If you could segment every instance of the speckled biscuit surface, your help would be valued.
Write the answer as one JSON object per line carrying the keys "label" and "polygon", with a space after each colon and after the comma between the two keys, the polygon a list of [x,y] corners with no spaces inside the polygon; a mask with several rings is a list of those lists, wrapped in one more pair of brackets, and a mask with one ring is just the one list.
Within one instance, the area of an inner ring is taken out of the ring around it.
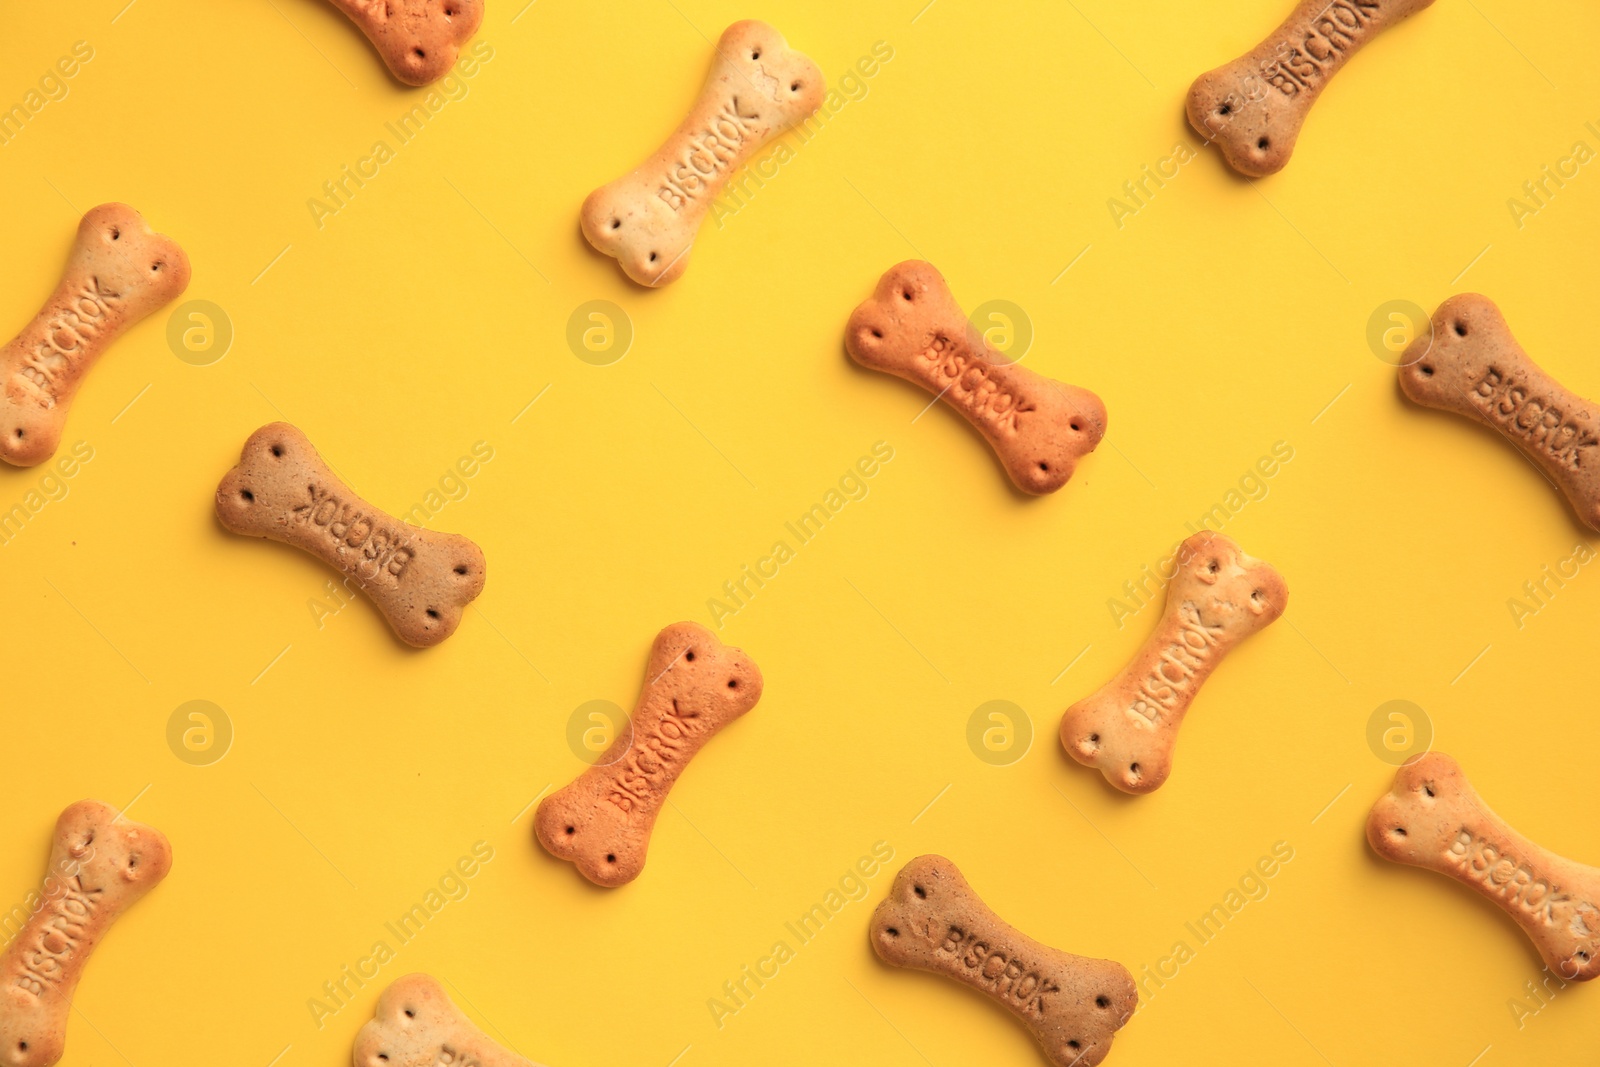
{"label": "speckled biscuit surface", "polygon": [[1108,415],[1099,397],[1086,389],[1058,382],[1019,365],[989,346],[972,326],[938,271],[925,261],[907,261],[894,266],[881,277],[872,297],[857,307],[846,325],[845,349],[858,364],[910,381],[934,394],[965,417],[992,446],[1013,483],[1024,492],[1037,495],[1051,493],[1067,484],[1082,457],[1093,451],[1105,434]]}
{"label": "speckled biscuit surface", "polygon": [[812,114],[822,104],[826,87],[820,71],[808,57],[790,48],[779,31],[760,21],[747,20],[730,25],[717,42],[715,59],[703,89],[685,119],[660,148],[633,172],[592,192],[581,207],[580,224],[585,237],[598,250],[616,259],[630,279],[647,286],[662,286],[675,280],[684,272],[697,232],[711,205],[735,171],[772,139]]}
{"label": "speckled biscuit surface", "polygon": [[354,1043],[352,1060],[355,1067],[539,1067],[530,1061],[500,1046],[473,1024],[452,1002],[439,982],[428,974],[413,973],[397,979],[380,995],[373,1019],[363,1025]]}
{"label": "speckled biscuit surface", "polygon": [[977,895],[951,861],[939,855],[923,855],[906,864],[873,914],[868,937],[878,956],[889,964],[945,975],[984,993],[1021,1020],[1056,1067],[1091,1067],[1102,1062],[1110,1050],[1115,1033],[1128,1021],[1137,1005],[1137,990],[1129,971],[1119,963],[1074,955],[1039,943],[1002,921]]}
{"label": "speckled biscuit surface", "polygon": [[1238,59],[1200,76],[1189,89],[1187,112],[1191,125],[1202,137],[1217,144],[1228,164],[1243,175],[1259,177],[1275,173],[1287,164],[1309,111],[1331,79],[1359,49],[1388,27],[1431,5],[1435,0],[1302,0],[1287,19],[1253,50]]}
{"label": "speckled biscuit surface", "polygon": [[273,423],[259,429],[244,443],[239,464],[224,476],[216,491],[216,512],[223,525],[236,533],[272,539],[300,548],[355,579],[356,585],[375,603],[400,639],[419,648],[438,644],[456,630],[466,606],[482,592],[485,579],[485,558],[478,546],[464,536],[427,530],[404,523],[363,500],[330,471],[303,433],[288,423]]}
{"label": "speckled biscuit surface", "polygon": [[1531,938],[1549,969],[1569,981],[1588,981],[1600,973],[1600,870],[1563,858],[1521,836],[1484,804],[1454,759],[1440,752],[1430,752],[1408,762],[1398,770],[1391,791],[1376,800],[1365,827],[1370,846],[1385,859],[1438,872],[1469,886],[1506,912]]}
{"label": "speckled biscuit surface", "polygon": [[1535,464],[1562,490],[1581,522],[1600,531],[1600,406],[1568,390],[1535,363],[1517,343],[1496,304],[1479,294],[1460,294],[1447,299],[1432,316],[1430,332],[1418,336],[1403,355],[1398,379],[1405,394],[1418,404],[1461,414],[1499,432]]}
{"label": "speckled biscuit surface", "polygon": [[722,728],[754,707],[762,693],[761,671],[741,650],[723,645],[708,629],[687,621],[666,627],[656,636],[646,668],[646,679],[628,730],[618,736],[600,759],[570,784],[541,801],[534,820],[535,835],[543,847],[554,856],[573,863],[584,877],[601,886],[616,887],[635,879],[643,868],[654,824],[672,786],[694,756]]}
{"label": "speckled biscuit surface", "polygon": [[1288,598],[1286,582],[1272,566],[1245,553],[1236,542],[1223,535],[1205,529],[1185,540],[1178,550],[1178,569],[1168,586],[1164,613],[1155,629],[1130,662],[1110,682],[1066,710],[1059,733],[1066,752],[1081,764],[1098,768],[1109,783],[1124,792],[1142,794],[1158,789],[1170,775],[1178,730],[1200,687],[1234,647],[1281,616]]}
{"label": "speckled biscuit surface", "polygon": [[56,824],[45,878],[36,896],[29,899],[34,912],[0,958],[0,1061],[6,1067],[49,1067],[61,1058],[74,992],[93,950],[121,915],[166,877],[173,859],[166,836],[148,826],[117,818],[116,808],[87,799],[65,808]]}
{"label": "speckled biscuit surface", "polygon": [[38,314],[0,353],[0,458],[13,465],[32,466],[49,459],[56,451],[74,397],[86,373],[121,333],[185,291],[190,277],[190,265],[182,249],[172,239],[152,231],[137,211],[123,204],[111,203],[95,207],[83,216],[61,281]]}
{"label": "speckled biscuit surface", "polygon": [[430,84],[444,76],[456,62],[460,50],[477,32],[483,17],[483,0],[330,0],[334,5],[351,19],[368,37],[395,78],[408,85],[419,86]]}

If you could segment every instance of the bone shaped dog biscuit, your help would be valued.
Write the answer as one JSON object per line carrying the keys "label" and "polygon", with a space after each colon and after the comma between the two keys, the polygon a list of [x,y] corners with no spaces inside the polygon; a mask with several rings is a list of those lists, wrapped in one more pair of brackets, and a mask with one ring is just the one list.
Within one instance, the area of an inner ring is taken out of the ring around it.
{"label": "bone shaped dog biscuit", "polygon": [[1131,660],[1111,681],[1067,710],[1061,723],[1060,738],[1068,754],[1084,765],[1098,767],[1109,783],[1125,792],[1140,794],[1155,791],[1169,777],[1179,726],[1203,683],[1237,644],[1277,619],[1285,608],[1288,594],[1285,581],[1273,567],[1244,553],[1238,544],[1225,536],[1205,529],[1184,540],[1177,553],[1178,569],[1168,586],[1165,611],[1155,630]]}
{"label": "bone shaped dog biscuit", "polygon": [[697,752],[722,728],[755,706],[764,687],[759,669],[741,650],[723,645],[708,629],[685,621],[665,627],[655,639],[648,662],[646,679],[628,729],[619,735],[599,760],[570,784],[546,798],[535,813],[534,828],[539,842],[553,856],[573,863],[582,875],[598,885],[615,888],[634,879],[642,870],[654,824],[672,786]]}
{"label": "bone shaped dog biscuit", "polygon": [[1443,302],[1432,317],[1430,333],[1418,335],[1403,355],[1398,379],[1405,394],[1418,404],[1466,416],[1496,430],[1513,443],[1560,488],[1583,523],[1600,531],[1600,405],[1574,394],[1537,365],[1516,342],[1500,310],[1488,298],[1475,294],[1458,294]]}
{"label": "bone shaped dog biscuit", "polygon": [[1309,111],[1334,74],[1362,47],[1388,27],[1431,5],[1435,0],[1302,0],[1287,19],[1251,52],[1198,78],[1189,90],[1187,112],[1190,123],[1202,137],[1217,144],[1229,165],[1246,176],[1260,177],[1275,173],[1287,164]]}
{"label": "bone shaped dog biscuit", "polygon": [[0,1061],[8,1067],[49,1067],[62,1058],[66,1026],[76,988],[93,950],[121,915],[166,877],[173,857],[166,837],[151,827],[119,819],[116,808],[87,799],[67,807],[57,820],[45,877],[34,901],[32,914],[0,959]]}
{"label": "bone shaped dog biscuit", "polygon": [[460,49],[477,32],[483,17],[483,0],[330,0],[359,27],[377,50],[392,74],[403,83],[414,86],[427,85],[444,76],[456,62]]}
{"label": "bone shaped dog biscuit", "polygon": [[1115,1032],[1127,1022],[1137,1005],[1137,990],[1130,972],[1119,963],[1079,956],[1038,943],[998,918],[972,889],[952,862],[940,855],[925,855],[909,861],[896,876],[887,896],[876,908],[870,924],[870,940],[878,956],[889,964],[945,975],[986,994],[1021,1020],[1057,1067],[1093,1067],[1108,1055]]}
{"label": "bone shaped dog biscuit", "polygon": [[13,465],[32,466],[49,459],[56,451],[72,401],[85,375],[116,338],[137,322],[184,292],[190,277],[190,265],[182,249],[172,239],[152,231],[134,208],[111,202],[91,209],[81,220],[67,266],[55,291],[32,321],[0,353],[0,458]]}
{"label": "bone shaped dog biscuit", "polygon": [[1397,772],[1392,790],[1379,798],[1371,810],[1366,828],[1369,845],[1385,859],[1438,872],[1469,886],[1505,911],[1531,938],[1549,969],[1569,981],[1588,981],[1600,974],[1600,870],[1563,858],[1521,836],[1484,804],[1454,759],[1442,753],[1431,752],[1408,761]]}
{"label": "bone shaped dog biscuit", "polygon": [[221,523],[233,532],[275,540],[302,549],[355,579],[403,641],[418,647],[436,646],[456,630],[466,606],[483,591],[486,561],[478,546],[464,536],[430,531],[399,521],[360,498],[329,470],[303,433],[288,423],[273,423],[259,429],[244,443],[240,462],[223,477],[216,492],[216,512]]}
{"label": "bone shaped dog biscuit", "polygon": [[658,151],[631,173],[592,192],[580,210],[581,230],[594,248],[618,260],[625,273],[636,282],[652,287],[666,285],[682,275],[699,228],[711,205],[734,173],[770,140],[814,113],[824,99],[825,85],[819,69],[808,57],[790,48],[781,34],[765,23],[748,19],[731,25],[718,40],[715,60],[699,96],[684,120]]}
{"label": "bone shaped dog biscuit", "polygon": [[398,978],[380,995],[373,1019],[363,1025],[353,1046],[353,1067],[438,1067],[445,1064],[461,1067],[539,1067],[526,1059],[501,1047],[471,1022],[452,1002],[438,981],[426,974],[414,973]]}
{"label": "bone shaped dog biscuit", "polygon": [[927,262],[906,260],[883,274],[871,298],[854,309],[846,328],[846,350],[858,364],[908,380],[935,394],[965,417],[990,443],[1015,486],[1037,496],[1056,491],[1070,479],[1080,459],[1099,445],[1107,426],[1106,410],[1098,396],[1088,390],[1055,381],[1015,363],[997,351],[973,328],[938,271]]}

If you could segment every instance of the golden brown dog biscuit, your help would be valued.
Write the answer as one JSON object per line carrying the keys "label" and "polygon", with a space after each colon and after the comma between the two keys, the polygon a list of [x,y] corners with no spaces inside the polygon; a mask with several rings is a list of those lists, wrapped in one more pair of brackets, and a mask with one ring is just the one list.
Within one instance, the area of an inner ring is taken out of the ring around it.
{"label": "golden brown dog biscuit", "polygon": [[33,466],[50,458],[57,449],[70,406],[83,378],[113,341],[124,331],[183,292],[191,275],[186,254],[172,239],[152,231],[134,208],[111,202],[92,209],[83,216],[61,281],[38,314],[0,353],[4,390],[0,400],[0,459],[17,466]]}
{"label": "golden brown dog biscuit", "polygon": [[413,86],[427,85],[443,77],[456,62],[460,50],[477,32],[483,17],[483,0],[330,0],[333,4],[354,22],[368,37],[394,76],[403,83]]}
{"label": "golden brown dog biscuit", "polygon": [[700,94],[684,120],[657,152],[631,173],[592,192],[580,210],[581,230],[594,248],[618,260],[626,275],[647,287],[666,285],[682,275],[699,228],[713,201],[736,170],[769,141],[815,112],[823,101],[826,86],[819,70],[808,57],[790,48],[779,32],[763,22],[748,20],[730,25],[716,45],[716,58]]}
{"label": "golden brown dog biscuit", "polygon": [[1600,975],[1600,870],[1563,858],[1521,836],[1483,803],[1454,759],[1436,751],[1411,759],[1398,770],[1392,789],[1374,804],[1367,822],[1367,836],[1373,850],[1386,859],[1435,871],[1468,885],[1510,915],[1531,938],[1549,969],[1568,981],[1587,981]]}
{"label": "golden brown dog biscuit", "polygon": [[1112,785],[1126,793],[1150,793],[1162,785],[1170,774],[1178,729],[1202,684],[1237,644],[1277,619],[1285,609],[1288,593],[1285,581],[1272,566],[1248,555],[1229,537],[1204,529],[1183,541],[1178,554],[1179,569],[1168,586],[1165,610],[1153,633],[1131,660],[1111,681],[1067,710],[1061,723],[1060,738],[1068,754],[1084,765],[1097,767]]}
{"label": "golden brown dog biscuit", "polygon": [[1403,355],[1398,379],[1405,394],[1418,404],[1462,414],[1496,430],[1513,443],[1560,488],[1583,523],[1600,531],[1600,406],[1573,393],[1537,365],[1516,342],[1496,304],[1479,294],[1460,294],[1447,299],[1433,315],[1430,332],[1417,336]]}
{"label": "golden brown dog biscuit", "polygon": [[1074,955],[1039,943],[999,919],[968,884],[954,864],[940,855],[924,855],[906,863],[872,917],[869,937],[878,956],[889,964],[946,975],[982,992],[1021,1019],[1057,1067],[1093,1067],[1108,1055],[1115,1033],[1128,1021],[1137,1005],[1137,990],[1130,972],[1119,963]]}
{"label": "golden brown dog biscuit", "polygon": [[530,1061],[500,1046],[473,1024],[452,1002],[438,981],[426,974],[414,973],[398,978],[380,995],[373,1019],[365,1023],[357,1035],[353,1050],[353,1067],[539,1067]]}
{"label": "golden brown dog biscuit", "polygon": [[150,827],[122,819],[111,806],[86,799],[64,809],[56,824],[46,875],[38,893],[30,897],[31,916],[0,958],[0,1061],[8,1067],[49,1067],[62,1058],[66,1027],[75,990],[93,950],[118,918],[167,876],[172,861],[170,845],[164,835]]}
{"label": "golden brown dog biscuit", "polygon": [[846,328],[846,350],[858,364],[908,380],[935,394],[964,416],[989,442],[1015,485],[1029,494],[1048,494],[1067,483],[1081,458],[1095,449],[1108,425],[1104,404],[1093,392],[1052,380],[1014,362],[988,345],[963,313],[938,271],[927,262],[906,260],[883,274],[872,297],[854,309]]}
{"label": "golden brown dog biscuit", "polygon": [[329,470],[304,434],[288,423],[273,423],[259,429],[244,443],[240,462],[223,477],[216,492],[216,513],[224,526],[237,533],[276,540],[300,548],[355,579],[404,642],[421,648],[436,645],[455,632],[466,607],[483,591],[486,563],[480,547],[464,536],[431,531],[401,522],[360,498]]}
{"label": "golden brown dog biscuit", "polygon": [[1200,76],[1188,91],[1187,112],[1190,123],[1202,137],[1217,144],[1229,165],[1246,176],[1259,177],[1273,174],[1287,165],[1308,112],[1335,73],[1362,47],[1388,27],[1431,5],[1435,0],[1302,0],[1287,19],[1256,48],[1234,61]]}
{"label": "golden brown dog biscuit", "polygon": [[628,729],[618,736],[598,761],[567,786],[547,797],[538,807],[533,825],[539,842],[552,856],[574,863],[581,875],[600,886],[617,887],[634,879],[642,870],[654,825],[670,790],[696,753],[722,728],[755,706],[764,687],[759,669],[741,650],[723,645],[708,629],[686,621],[667,627],[656,636],[647,665],[646,679]]}

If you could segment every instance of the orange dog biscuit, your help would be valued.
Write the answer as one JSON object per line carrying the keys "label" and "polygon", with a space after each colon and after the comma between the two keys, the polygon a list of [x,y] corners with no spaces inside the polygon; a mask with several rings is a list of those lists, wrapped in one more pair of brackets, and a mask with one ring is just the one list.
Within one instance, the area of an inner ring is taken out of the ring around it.
{"label": "orange dog biscuit", "polygon": [[631,881],[642,871],[654,824],[672,786],[697,752],[722,728],[754,707],[763,692],[760,670],[741,650],[723,645],[708,629],[685,621],[664,628],[655,639],[647,665],[647,676],[628,730],[618,736],[603,756],[570,784],[541,801],[534,820],[536,837],[549,854],[573,863],[584,877],[601,886],[616,887]]}
{"label": "orange dog biscuit", "polygon": [[0,459],[17,466],[33,466],[50,458],[58,447],[70,406],[84,376],[120,334],[185,291],[190,277],[190,265],[182,249],[172,239],[152,231],[137,212],[124,204],[110,203],[91,209],[81,220],[68,262],[57,288],[34,319],[0,353],[0,372],[5,386],[0,401]]}
{"label": "orange dog biscuit", "polygon": [[427,85],[443,77],[456,62],[460,49],[477,32],[483,17],[483,0],[330,0],[362,30],[377,50],[394,77],[411,86]]}
{"label": "orange dog biscuit", "polygon": [[1366,827],[1370,846],[1385,859],[1442,873],[1468,886],[1505,911],[1531,938],[1549,969],[1569,981],[1587,981],[1600,975],[1600,869],[1570,861],[1522,837],[1483,803],[1456,762],[1444,753],[1432,752],[1412,759],[1398,770],[1392,790],[1373,805]]}
{"label": "orange dog biscuit", "polygon": [[1112,785],[1125,792],[1140,794],[1155,791],[1169,776],[1179,726],[1203,683],[1238,643],[1278,619],[1287,604],[1287,584],[1273,567],[1248,555],[1229,537],[1205,529],[1183,541],[1178,553],[1179,569],[1167,588],[1166,610],[1151,636],[1119,674],[1092,695],[1066,710],[1059,733],[1066,752],[1083,765],[1097,767]]}
{"label": "orange dog biscuit", "polygon": [[999,919],[970,887],[954,864],[940,855],[925,855],[909,861],[896,877],[885,900],[878,905],[871,920],[870,940],[879,958],[893,965],[945,975],[984,993],[1021,1020],[1057,1067],[1093,1067],[1108,1055],[1115,1033],[1128,1021],[1137,1005],[1137,990],[1130,972],[1119,963],[1079,956],[1041,944]]}
{"label": "orange dog biscuit", "polygon": [[31,917],[0,958],[0,1061],[8,1067],[50,1067],[63,1056],[67,1022],[77,984],[96,946],[122,914],[164,879],[171,867],[171,847],[163,834],[145,825],[119,820],[117,810],[102,803],[85,799],[66,808],[57,820],[47,871]]}
{"label": "orange dog biscuit", "polygon": [[1061,488],[1071,477],[1079,460],[1097,446],[1106,431],[1106,410],[1098,396],[1088,390],[1055,381],[1015,363],[988,345],[968,321],[938,271],[927,262],[906,260],[883,274],[872,297],[856,308],[846,327],[846,350],[858,364],[908,380],[933,393],[963,415],[990,443],[1015,486],[1030,494],[1047,494]]}
{"label": "orange dog biscuit", "polygon": [[288,423],[272,423],[253,433],[242,449],[240,463],[224,476],[216,492],[216,512],[223,525],[233,532],[275,540],[300,548],[355,579],[403,641],[418,647],[436,646],[456,630],[466,606],[483,591],[486,561],[480,548],[464,536],[430,531],[401,522],[361,499],[330,471],[303,433]]}
{"label": "orange dog biscuit", "polygon": [[448,1064],[463,1067],[539,1067],[526,1059],[501,1047],[471,1022],[452,1002],[438,981],[426,974],[414,973],[395,980],[379,997],[373,1019],[363,1025],[353,1046],[353,1067],[441,1067]]}

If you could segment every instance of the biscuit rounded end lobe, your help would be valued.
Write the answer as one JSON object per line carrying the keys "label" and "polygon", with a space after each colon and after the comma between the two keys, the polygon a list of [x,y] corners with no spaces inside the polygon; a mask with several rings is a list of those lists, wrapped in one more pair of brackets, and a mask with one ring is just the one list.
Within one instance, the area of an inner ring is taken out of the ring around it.
{"label": "biscuit rounded end lobe", "polygon": [[587,795],[586,778],[581,779],[548,797],[538,807],[534,821],[535,835],[542,847],[554,857],[573,863],[579,872],[592,883],[608,888],[616,888],[634,880],[641,873],[647,857],[649,834],[636,833],[624,816],[602,797]]}
{"label": "biscuit rounded end lobe", "polygon": [[1367,840],[1375,853],[1393,862],[1425,867],[1427,857],[1439,844],[1430,835],[1433,829],[1420,819],[1421,809],[1431,808],[1440,801],[1460,795],[1465,787],[1464,773],[1454,759],[1442,752],[1427,752],[1404,763],[1397,772],[1390,792],[1378,798],[1370,811],[1366,826]]}
{"label": "biscuit rounded end lobe", "polygon": [[1470,355],[1481,348],[1485,340],[1510,340],[1510,332],[1503,315],[1492,300],[1475,292],[1453,295],[1441,303],[1431,318],[1429,330],[1416,336],[1402,355],[1398,373],[1400,388],[1410,400],[1424,406],[1438,408],[1460,407],[1476,384],[1471,379]]}
{"label": "biscuit rounded end lobe", "polygon": [[24,395],[18,400],[0,403],[0,459],[13,466],[32,467],[50,459],[58,449],[63,430],[63,421],[58,418],[51,418],[48,412]]}
{"label": "biscuit rounded end lobe", "polygon": [[1061,743],[1068,755],[1081,764],[1097,769],[1111,786],[1125,793],[1141,795],[1153,792],[1164,784],[1173,769],[1169,740],[1154,735],[1142,736],[1134,728],[1117,725],[1117,704],[1096,694],[1070,707],[1063,717],[1060,729]]}
{"label": "biscuit rounded end lobe", "polygon": [[1191,126],[1205,141],[1215,144],[1230,167],[1240,174],[1254,178],[1270,176],[1284,169],[1292,155],[1301,124],[1298,113],[1270,98],[1254,101],[1248,100],[1235,62],[1203,74],[1191,86],[1186,103],[1186,113]]}

